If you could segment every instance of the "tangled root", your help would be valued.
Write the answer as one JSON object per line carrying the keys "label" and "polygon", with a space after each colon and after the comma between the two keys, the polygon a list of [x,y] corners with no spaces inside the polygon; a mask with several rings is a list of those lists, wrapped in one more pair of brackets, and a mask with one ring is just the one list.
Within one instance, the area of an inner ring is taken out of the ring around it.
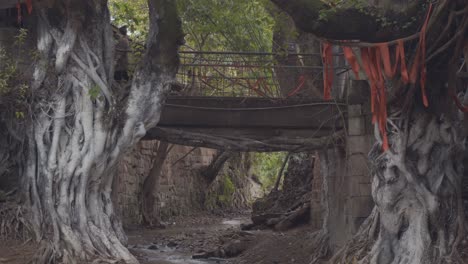
{"label": "tangled root", "polygon": [[32,231],[29,227],[28,221],[26,219],[25,214],[25,210],[20,206],[16,203],[12,202],[6,202],[4,203],[0,203],[0,239],[2,240],[11,239],[15,240],[26,241],[31,238]]}

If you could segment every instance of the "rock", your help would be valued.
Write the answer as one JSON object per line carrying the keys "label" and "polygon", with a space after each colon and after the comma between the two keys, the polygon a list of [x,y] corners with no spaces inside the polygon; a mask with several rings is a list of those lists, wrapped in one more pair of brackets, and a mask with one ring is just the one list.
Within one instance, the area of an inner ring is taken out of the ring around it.
{"label": "rock", "polygon": [[174,242],[175,241],[171,241],[166,245],[170,248],[174,248],[178,246],[178,243]]}
{"label": "rock", "polygon": [[205,234],[207,233],[202,230],[198,230],[197,232],[196,230],[196,234],[201,235]]}
{"label": "rock", "polygon": [[253,236],[256,235],[252,232],[248,231],[239,231],[238,234],[243,237],[249,236]]}
{"label": "rock", "polygon": [[192,258],[195,259],[207,259],[213,257],[214,257],[214,253],[212,252],[201,252],[203,253],[198,253],[193,255]]}
{"label": "rock", "polygon": [[278,217],[276,218],[271,218],[266,221],[266,225],[272,227],[270,226],[275,226],[277,224],[284,219],[282,218],[284,217]]}
{"label": "rock", "polygon": [[224,247],[223,246],[224,252],[226,257],[230,258],[235,257],[239,255],[249,248],[250,244],[248,241],[239,240],[235,240],[233,241]]}
{"label": "rock", "polygon": [[255,226],[255,224],[254,223],[250,223],[244,224],[244,223],[240,225],[241,230],[252,230]]}
{"label": "rock", "polygon": [[265,224],[269,219],[281,217],[282,215],[283,214],[275,213],[265,213],[267,214],[263,214],[253,215],[252,218],[253,224],[258,225]]}
{"label": "rock", "polygon": [[156,245],[151,245],[146,249],[152,250],[156,250],[160,248]]}

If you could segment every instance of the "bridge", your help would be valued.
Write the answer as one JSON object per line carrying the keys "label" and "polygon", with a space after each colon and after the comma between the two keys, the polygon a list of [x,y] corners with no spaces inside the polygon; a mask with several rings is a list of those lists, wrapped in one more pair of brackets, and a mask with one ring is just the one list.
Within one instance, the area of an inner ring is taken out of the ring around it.
{"label": "bridge", "polygon": [[293,54],[285,55],[291,62],[287,65],[275,65],[275,53],[182,52],[181,57],[182,62],[177,77],[178,84],[174,86],[171,94],[166,100],[158,126],[148,131],[145,140],[156,139],[176,144],[236,151],[302,151],[313,150],[343,140],[347,109],[345,103],[319,100],[320,91],[314,87],[321,87],[322,67],[306,64],[320,54]]}

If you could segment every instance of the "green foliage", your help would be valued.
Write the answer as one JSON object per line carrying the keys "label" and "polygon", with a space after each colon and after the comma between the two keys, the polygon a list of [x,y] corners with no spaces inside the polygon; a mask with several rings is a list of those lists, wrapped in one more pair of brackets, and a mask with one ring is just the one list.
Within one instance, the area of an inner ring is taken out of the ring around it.
{"label": "green foliage", "polygon": [[12,63],[11,60],[5,59],[6,60],[2,60],[5,64],[0,71],[0,94],[5,94],[9,92],[11,87],[10,83],[12,79],[16,76],[17,70],[16,64]]}
{"label": "green foliage", "polygon": [[15,114],[16,118],[19,119],[24,119],[25,117],[25,116],[24,112],[18,111],[16,111]]}
{"label": "green foliage", "polygon": [[[380,24],[383,27],[389,27],[397,25],[402,22],[395,20],[391,20],[385,15],[387,14],[379,13],[376,9],[368,8],[369,4],[367,0],[346,0],[348,1],[340,0],[322,0],[327,6],[327,8],[321,9],[319,12],[319,20],[327,22],[331,16],[332,17],[336,13],[338,9],[356,9],[360,12],[364,14],[375,18],[376,23]],[[409,27],[412,23],[411,21],[403,26],[403,28]]]}
{"label": "green foliage", "polygon": [[[178,0],[177,4],[185,35],[186,45],[188,49],[203,51],[213,50],[220,51],[271,51],[271,47],[274,21],[267,11],[265,5],[270,2],[267,0]],[[110,0],[109,5],[112,15],[113,23],[117,26],[127,25],[130,33],[133,39],[138,42],[143,42],[148,32],[148,11],[146,0]]]}
{"label": "green foliage", "polygon": [[[18,32],[18,34],[14,36],[14,42],[13,47],[15,47],[15,54],[8,55],[6,50],[0,47],[0,95],[4,95],[12,91],[14,84],[11,83],[18,77],[18,66],[21,62],[22,55],[24,55],[24,45],[28,36],[28,32],[27,29],[21,28]],[[24,83],[19,85],[20,96],[24,98],[26,91],[28,87]]]}
{"label": "green foliage", "polygon": [[215,50],[220,51],[224,50],[235,51],[271,51],[271,47],[274,21],[267,11],[265,7],[267,0],[179,0],[178,6],[183,24],[183,28],[186,35],[187,46],[195,50]]}
{"label": "green foliage", "polygon": [[228,174],[223,174],[225,175],[220,175],[221,177],[218,187],[214,190],[208,191],[207,194],[205,205],[208,209],[213,209],[217,208],[230,206],[233,196],[235,192],[235,187],[234,183],[231,178]]}
{"label": "green foliage", "polygon": [[88,93],[92,100],[96,100],[99,96],[101,94],[101,90],[99,86],[95,84],[94,86],[89,89]]}
{"label": "green foliage", "polygon": [[273,153],[254,153],[252,159],[253,172],[259,179],[263,186],[263,190],[267,191],[271,190],[275,183],[280,170],[285,158],[286,158],[287,154],[286,152],[275,152]]}
{"label": "green foliage", "polygon": [[138,42],[144,42],[148,33],[148,19],[149,21],[148,12],[147,0],[134,0],[130,1],[126,0],[109,0],[109,7],[112,14],[112,19],[114,24],[119,27],[124,25],[128,27],[129,32],[134,40]]}
{"label": "green foliage", "polygon": [[28,35],[28,30],[24,28],[20,28],[22,29],[19,29],[19,33],[15,36],[15,40],[14,44],[17,45],[23,45],[25,42]]}
{"label": "green foliage", "polygon": [[230,176],[226,175],[223,179],[221,186],[222,191],[219,195],[218,197],[218,201],[222,204],[227,204],[230,202],[235,191],[235,187],[233,182]]}

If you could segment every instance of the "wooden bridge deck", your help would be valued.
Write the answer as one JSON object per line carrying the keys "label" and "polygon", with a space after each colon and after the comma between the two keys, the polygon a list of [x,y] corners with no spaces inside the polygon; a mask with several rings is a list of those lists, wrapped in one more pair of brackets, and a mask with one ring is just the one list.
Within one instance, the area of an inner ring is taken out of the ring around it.
{"label": "wooden bridge deck", "polygon": [[157,127],[149,130],[144,140],[155,139],[162,140],[177,144],[224,149],[236,151],[299,151],[316,149],[339,139],[346,120],[346,109],[345,104],[341,103],[299,99],[275,100],[264,98],[217,97],[169,97],[163,109],[161,119]]}

